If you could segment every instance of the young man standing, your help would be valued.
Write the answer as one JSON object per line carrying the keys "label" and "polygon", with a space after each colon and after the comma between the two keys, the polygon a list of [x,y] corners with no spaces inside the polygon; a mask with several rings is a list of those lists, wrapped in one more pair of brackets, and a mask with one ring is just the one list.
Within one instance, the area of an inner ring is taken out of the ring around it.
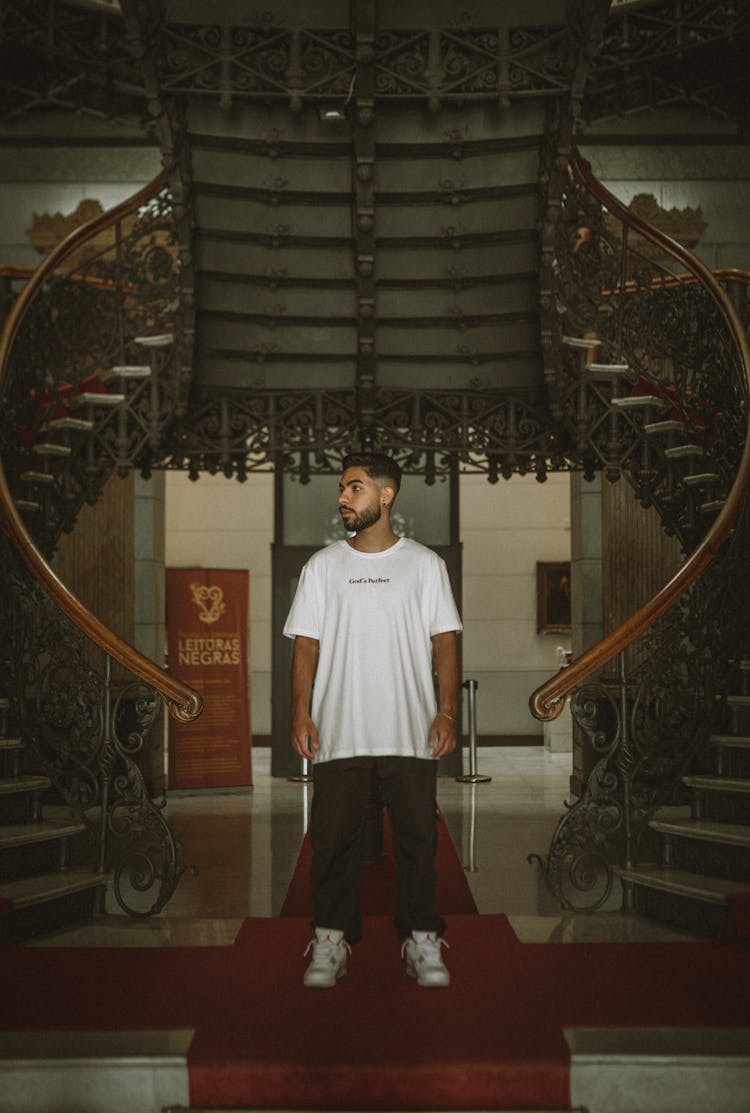
{"label": "young man standing", "polygon": [[[346,973],[347,951],[361,935],[359,840],[374,777],[389,815],[397,873],[396,927],[402,939],[407,971],[423,986],[446,986],[450,978],[441,956],[443,922],[435,908],[436,796],[437,759],[455,749],[459,678],[457,635],[462,628],[442,559],[425,546],[394,534],[390,517],[402,478],[397,462],[376,452],[346,456],[339,488],[339,511],[350,538],[317,551],[304,567],[283,634],[295,639],[292,664],[292,746],[312,764],[314,791],[311,813],[313,921],[312,959],[303,979],[307,987],[331,987]],[[436,707],[432,662],[438,678],[439,703]]]}

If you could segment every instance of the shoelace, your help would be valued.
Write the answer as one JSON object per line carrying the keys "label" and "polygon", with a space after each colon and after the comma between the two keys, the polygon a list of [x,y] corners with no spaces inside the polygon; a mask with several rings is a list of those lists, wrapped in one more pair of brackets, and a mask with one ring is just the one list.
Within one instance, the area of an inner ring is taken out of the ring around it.
{"label": "shoelace", "polygon": [[307,956],[311,948],[314,948],[313,953],[313,961],[322,961],[329,957],[332,950],[342,945],[348,953],[351,954],[351,948],[347,941],[343,939],[338,943],[328,939],[320,941],[316,938],[312,938],[305,949],[303,957]]}
{"label": "shoelace", "polygon": [[419,942],[411,938],[407,938],[402,945],[401,952],[403,958],[408,943],[413,941],[418,947],[427,948],[433,948],[437,952],[431,956],[442,962],[439,948],[444,947],[450,950],[450,945],[441,937],[437,937],[433,939],[429,938]]}

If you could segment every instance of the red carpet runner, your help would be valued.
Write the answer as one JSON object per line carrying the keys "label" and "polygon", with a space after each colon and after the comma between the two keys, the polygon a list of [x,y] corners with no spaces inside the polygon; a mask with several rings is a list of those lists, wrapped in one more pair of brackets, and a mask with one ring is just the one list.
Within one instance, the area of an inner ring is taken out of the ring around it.
{"label": "red carpet runner", "polygon": [[[463,868],[447,829],[444,818],[440,815],[437,826],[438,842],[436,860],[437,880],[437,907],[442,915],[477,913],[477,908]],[[383,845],[385,856],[381,862],[363,867],[361,873],[361,902],[363,914],[385,914],[395,908],[395,868],[392,856],[390,828],[386,816],[384,820]],[[304,839],[295,870],[280,915],[285,916],[311,916],[311,896],[309,875],[312,853],[309,835]]]}
{"label": "red carpet runner", "polygon": [[520,944],[503,915],[452,914],[449,924],[451,987],[425,991],[405,976],[390,915],[365,917],[365,937],[352,954],[349,975],[331,992],[302,989],[303,951],[311,932],[306,918],[246,919],[233,947],[40,949],[8,948],[0,954],[0,1029],[151,1030],[169,1028],[195,1028],[189,1059],[191,1102],[195,1107],[306,1110],[488,1110],[569,1108],[568,1052],[563,1034],[564,1027],[746,1026],[750,985],[750,949],[740,944]]}

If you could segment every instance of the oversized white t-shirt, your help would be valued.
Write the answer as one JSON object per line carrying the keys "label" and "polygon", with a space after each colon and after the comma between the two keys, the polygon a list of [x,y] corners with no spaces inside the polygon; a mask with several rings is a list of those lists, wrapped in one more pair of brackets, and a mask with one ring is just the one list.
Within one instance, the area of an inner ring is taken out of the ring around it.
{"label": "oversized white t-shirt", "polygon": [[304,566],[284,631],[286,637],[305,636],[319,640],[319,654],[310,714],[318,729],[320,745],[315,762],[362,755],[380,756],[391,755],[432,758],[426,740],[437,709],[432,672],[432,635],[462,630],[444,562],[435,552],[412,540],[403,538],[383,552],[366,553],[355,550],[344,540],[316,552]]}

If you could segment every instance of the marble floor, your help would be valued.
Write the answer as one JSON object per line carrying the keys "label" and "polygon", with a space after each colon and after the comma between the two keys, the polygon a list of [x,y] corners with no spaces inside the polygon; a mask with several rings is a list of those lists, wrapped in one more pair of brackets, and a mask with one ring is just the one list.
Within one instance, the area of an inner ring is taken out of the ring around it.
{"label": "marble floor", "polygon": [[[110,945],[115,946],[221,945],[230,943],[245,916],[274,917],[281,908],[307,824],[311,787],[270,776],[270,751],[261,748],[254,753],[254,788],[246,792],[171,794],[166,808],[169,820],[184,849],[184,859],[196,872],[186,872],[163,914],[149,920],[134,920],[119,913],[112,900],[105,916],[83,926],[67,928],[38,938],[32,946]],[[490,783],[470,785],[446,777],[439,780],[438,798],[480,912],[507,914],[519,938],[525,942],[685,940],[693,938],[621,910],[617,884],[604,910],[593,914],[561,914],[544,881],[538,866],[527,861],[529,853],[545,854],[569,793],[570,753],[552,753],[541,747],[480,748],[478,763],[480,773],[490,776]]]}

